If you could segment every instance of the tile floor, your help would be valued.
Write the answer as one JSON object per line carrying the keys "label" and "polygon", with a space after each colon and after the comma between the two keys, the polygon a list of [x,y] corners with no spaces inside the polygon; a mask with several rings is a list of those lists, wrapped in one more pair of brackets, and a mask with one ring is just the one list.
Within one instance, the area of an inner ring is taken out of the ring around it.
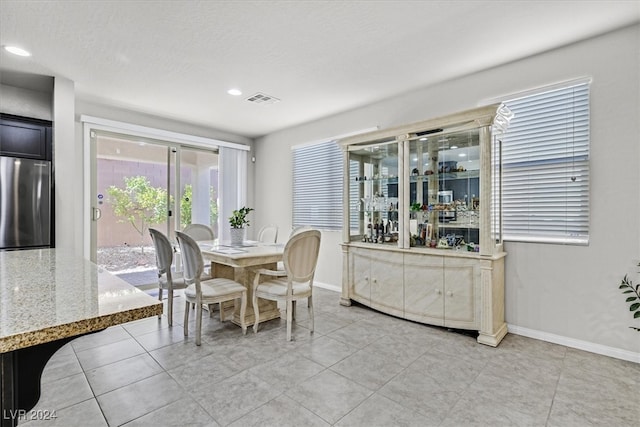
{"label": "tile floor", "polygon": [[397,319],[359,306],[341,307],[336,292],[315,288],[316,332],[310,336],[305,307],[299,306],[299,323],[294,329],[295,342],[285,342],[286,327],[283,320],[267,321],[256,336],[251,330],[243,337],[238,326],[205,316],[202,346],[195,346],[192,330],[185,340],[182,328],[183,300],[176,297],[174,327],[168,328],[166,317],[141,320],[76,339],[55,354],[44,371],[42,397],[34,410],[55,410],[57,419],[23,421],[20,426],[247,426],[554,426],[635,426],[640,416],[640,365],[509,334],[497,349],[477,344],[474,337]]}

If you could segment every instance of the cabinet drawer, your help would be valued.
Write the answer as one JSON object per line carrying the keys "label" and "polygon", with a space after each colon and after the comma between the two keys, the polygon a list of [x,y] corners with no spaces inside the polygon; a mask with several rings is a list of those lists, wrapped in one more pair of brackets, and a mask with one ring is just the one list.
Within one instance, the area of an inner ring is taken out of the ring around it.
{"label": "cabinet drawer", "polygon": [[46,160],[51,160],[51,127],[46,125],[3,118],[0,122],[0,154],[8,156]]}

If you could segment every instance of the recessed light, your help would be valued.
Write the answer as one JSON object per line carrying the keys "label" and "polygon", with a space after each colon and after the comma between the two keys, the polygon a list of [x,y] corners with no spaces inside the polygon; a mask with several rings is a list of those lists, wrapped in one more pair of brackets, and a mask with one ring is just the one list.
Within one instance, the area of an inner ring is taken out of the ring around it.
{"label": "recessed light", "polygon": [[449,148],[452,149],[456,149],[459,147],[455,145],[453,145]]}
{"label": "recessed light", "polygon": [[423,137],[418,140],[420,141],[426,141],[427,139],[427,137]]}
{"label": "recessed light", "polygon": [[31,56],[31,53],[19,47],[15,46],[5,46],[4,49],[9,52],[16,55],[26,57]]}
{"label": "recessed light", "polygon": [[466,157],[466,154],[465,153],[461,153],[460,152],[459,157]]}
{"label": "recessed light", "polygon": [[227,91],[227,93],[234,96],[238,96],[242,95],[242,92],[238,89],[232,88]]}

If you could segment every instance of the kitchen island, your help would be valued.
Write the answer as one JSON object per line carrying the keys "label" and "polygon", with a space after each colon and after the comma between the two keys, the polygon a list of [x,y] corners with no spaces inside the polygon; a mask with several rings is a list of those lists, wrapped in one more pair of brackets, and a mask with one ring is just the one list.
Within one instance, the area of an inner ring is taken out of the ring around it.
{"label": "kitchen island", "polygon": [[3,427],[16,425],[19,417],[34,407],[40,397],[40,377],[47,362],[57,350],[72,339],[116,325],[143,318],[162,314],[162,303],[87,260],[59,249],[38,249],[34,250],[0,252],[0,416]]}

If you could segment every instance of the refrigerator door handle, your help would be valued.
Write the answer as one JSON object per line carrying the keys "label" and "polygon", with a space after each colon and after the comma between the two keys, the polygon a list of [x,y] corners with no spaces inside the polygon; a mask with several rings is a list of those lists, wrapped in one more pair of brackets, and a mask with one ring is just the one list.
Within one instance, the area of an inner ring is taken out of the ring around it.
{"label": "refrigerator door handle", "polygon": [[93,207],[92,210],[92,220],[95,221],[99,220],[101,218],[102,214],[101,210],[99,208]]}

